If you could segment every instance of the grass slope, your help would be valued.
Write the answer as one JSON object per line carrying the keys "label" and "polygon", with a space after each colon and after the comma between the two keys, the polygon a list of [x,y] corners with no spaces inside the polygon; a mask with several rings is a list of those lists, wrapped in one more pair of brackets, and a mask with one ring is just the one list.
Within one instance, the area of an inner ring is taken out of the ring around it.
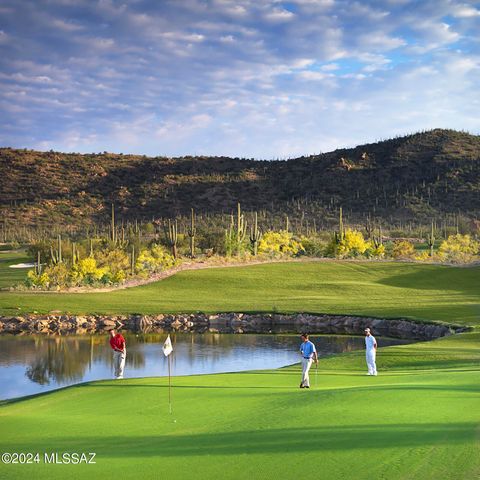
{"label": "grass slope", "polygon": [[476,325],[480,316],[480,267],[464,268],[416,264],[360,262],[303,262],[258,265],[239,268],[224,268],[182,272],[159,282],[140,287],[106,293],[70,294],[41,294],[0,292],[0,313],[7,314],[37,311],[46,312],[53,310],[75,313],[149,313],[251,311],[314,312],[373,315],[393,317],[404,316],[421,319]]}
{"label": "grass slope", "polygon": [[307,391],[298,389],[300,371],[298,366],[277,370],[174,378],[174,414],[169,416],[167,380],[162,378],[94,382],[0,406],[0,451],[47,452],[96,452],[96,465],[0,465],[0,477],[9,479],[104,478],[215,479],[291,479],[307,475],[327,479],[472,479],[480,476],[480,368],[479,333],[469,333],[458,337],[380,350],[378,361],[381,374],[377,377],[366,377],[363,352],[355,352],[321,360],[318,386]]}

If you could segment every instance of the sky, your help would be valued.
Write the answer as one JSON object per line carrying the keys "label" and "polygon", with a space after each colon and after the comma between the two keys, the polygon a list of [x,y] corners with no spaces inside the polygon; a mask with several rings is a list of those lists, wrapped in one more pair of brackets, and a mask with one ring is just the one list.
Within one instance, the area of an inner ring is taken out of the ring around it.
{"label": "sky", "polygon": [[87,153],[103,151],[152,155],[222,155],[262,159],[282,159],[328,151],[433,128],[451,128],[480,134],[480,1],[434,0],[239,0],[0,0],[0,146]]}

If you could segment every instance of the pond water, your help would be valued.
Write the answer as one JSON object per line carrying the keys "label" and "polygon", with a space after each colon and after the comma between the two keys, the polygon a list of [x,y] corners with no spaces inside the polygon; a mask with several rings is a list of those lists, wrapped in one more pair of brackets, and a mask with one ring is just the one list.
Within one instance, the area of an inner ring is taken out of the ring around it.
{"label": "pond water", "polygon": [[[50,336],[34,335],[24,336],[0,335],[0,399],[12,398],[46,391],[81,382],[113,378],[112,352],[109,346],[107,335],[77,336]],[[184,333],[171,335],[174,350],[172,361],[172,375],[202,374],[277,368],[299,362],[298,350],[300,343],[299,335],[255,334],[234,335],[205,333],[201,334]],[[168,374],[167,361],[162,352],[162,346],[167,334],[146,334],[124,333],[127,345],[125,378],[155,376],[164,376]],[[364,338],[349,336],[312,335],[311,339],[316,345],[320,357],[364,348]],[[376,338],[380,346],[403,344],[408,341],[394,339]]]}

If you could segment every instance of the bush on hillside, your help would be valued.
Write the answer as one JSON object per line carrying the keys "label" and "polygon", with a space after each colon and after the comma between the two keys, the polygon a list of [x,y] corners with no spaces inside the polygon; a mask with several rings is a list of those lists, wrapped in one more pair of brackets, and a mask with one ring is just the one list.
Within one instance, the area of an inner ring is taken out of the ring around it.
{"label": "bush on hillside", "polygon": [[176,261],[163,245],[157,244],[153,244],[150,248],[141,251],[136,261],[135,268],[137,272],[146,275],[153,273],[157,273],[166,269],[170,268],[175,265]]}
{"label": "bush on hillside", "polygon": [[345,232],[342,240],[338,240],[336,236],[332,238],[326,250],[326,254],[329,256],[334,256],[338,258],[353,258],[361,256],[365,254],[367,256],[380,255],[383,249],[376,250],[372,243],[365,240],[362,232],[355,230],[347,229]]}
{"label": "bush on hillside", "polygon": [[392,257],[396,259],[410,259],[414,258],[415,254],[415,250],[414,246],[411,242],[404,240],[395,241],[393,245],[392,253]]}
{"label": "bush on hillside", "polygon": [[303,236],[300,238],[300,242],[304,249],[304,255],[311,257],[324,257],[327,247],[327,242],[321,239],[316,236]]}
{"label": "bush on hillside", "polygon": [[448,239],[442,242],[438,250],[439,257],[444,261],[456,263],[468,263],[475,259],[475,256],[480,253],[480,243],[474,239],[469,235],[456,234],[448,237]]}
{"label": "bush on hillside", "polygon": [[273,257],[290,256],[296,256],[305,252],[303,244],[293,238],[292,234],[284,230],[279,232],[273,231],[268,231],[263,234],[258,246],[258,254],[265,254]]}

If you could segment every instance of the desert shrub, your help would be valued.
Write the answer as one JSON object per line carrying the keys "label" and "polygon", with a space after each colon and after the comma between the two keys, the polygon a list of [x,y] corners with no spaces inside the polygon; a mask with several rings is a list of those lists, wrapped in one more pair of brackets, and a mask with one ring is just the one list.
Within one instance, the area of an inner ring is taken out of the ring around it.
{"label": "desert shrub", "polygon": [[142,229],[144,233],[148,234],[152,234],[155,233],[155,225],[151,222],[149,222],[145,224],[140,228]]}
{"label": "desert shrub", "polygon": [[105,275],[109,272],[107,267],[98,267],[96,259],[92,257],[87,257],[87,258],[79,260],[76,265],[72,269],[72,277],[76,283],[80,283],[88,285],[91,285],[102,279]]}
{"label": "desert shrub", "polygon": [[304,249],[304,253],[306,256],[317,257],[323,257],[325,254],[327,246],[327,243],[323,240],[317,237],[309,236],[311,237],[303,236],[300,238],[300,242]]}
{"label": "desert shrub", "polygon": [[33,287],[46,288],[48,287],[50,283],[50,279],[47,273],[43,272],[39,275],[33,270],[30,270],[27,274],[27,280],[26,278],[25,284],[29,287]]}
{"label": "desert shrub", "polygon": [[414,256],[415,260],[422,261],[427,261],[432,259],[428,251],[424,250],[420,252],[419,252]]}
{"label": "desert shrub", "polygon": [[395,241],[393,245],[392,253],[392,257],[396,259],[412,259],[415,255],[415,250],[414,246],[411,242],[404,240],[399,241]]}
{"label": "desert shrub", "polygon": [[225,255],[225,233],[223,229],[217,229],[210,229],[201,231],[197,236],[196,242],[199,249],[204,252],[212,250],[214,254]]}
{"label": "desert shrub", "polygon": [[364,253],[366,257],[377,258],[382,258],[384,257],[386,253],[386,249],[384,245],[380,243],[376,248],[375,245],[371,242],[366,243],[368,244],[367,248]]}
{"label": "desert shrub", "polygon": [[479,253],[480,247],[480,243],[474,239],[469,235],[456,234],[448,237],[448,239],[442,242],[438,250],[438,255],[442,260],[457,263],[467,263],[473,260]]}
{"label": "desert shrub", "polygon": [[338,241],[335,237],[331,239],[330,243],[327,248],[327,255],[342,258],[348,258],[357,257],[363,255],[371,245],[371,244],[364,239],[362,232],[355,230],[347,229],[342,240]]}
{"label": "desert shrub", "polygon": [[136,261],[135,269],[140,273],[146,274],[159,272],[169,268],[175,265],[175,260],[163,245],[157,244],[152,244],[150,248],[141,250],[141,251]]}
{"label": "desert shrub", "polygon": [[119,278],[118,273],[128,271],[130,267],[130,257],[124,250],[117,248],[110,250],[106,250],[96,253],[95,257],[99,268],[105,267],[111,274],[111,280],[113,283],[113,278]]}
{"label": "desert shrub", "polygon": [[71,278],[69,269],[65,263],[59,263],[54,265],[50,265],[45,268],[44,273],[48,276],[49,280],[49,287],[55,286],[56,287],[63,287],[69,285],[71,282]]}
{"label": "desert shrub", "polygon": [[305,251],[302,243],[294,239],[291,233],[284,231],[274,232],[276,231],[268,231],[263,234],[258,246],[258,253],[277,257],[278,256],[297,256]]}

